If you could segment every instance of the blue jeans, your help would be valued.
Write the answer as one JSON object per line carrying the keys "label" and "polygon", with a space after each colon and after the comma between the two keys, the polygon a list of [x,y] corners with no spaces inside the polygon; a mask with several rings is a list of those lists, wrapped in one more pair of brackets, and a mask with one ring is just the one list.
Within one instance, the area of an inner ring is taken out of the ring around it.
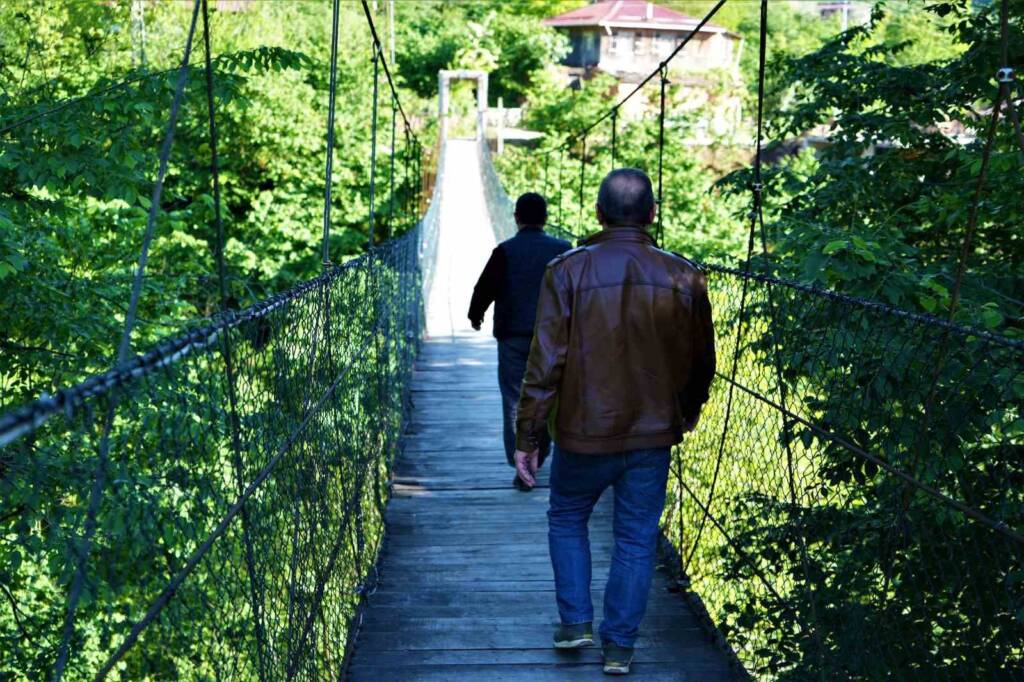
{"label": "blue jeans", "polygon": [[[517,408],[529,353],[532,341],[532,337],[512,337],[498,341],[498,375],[499,387],[502,398],[503,426],[503,437],[506,456],[509,465],[514,467],[514,458],[516,439],[516,426]],[[540,463],[542,464],[550,448],[550,439],[546,431],[541,438],[540,449]]]}
{"label": "blue jeans", "polygon": [[588,521],[593,508],[604,490],[610,486],[614,487],[614,546],[610,571],[604,595],[604,617],[599,633],[602,641],[633,648],[646,607],[655,564],[660,517],[665,503],[670,451],[668,447],[608,454],[580,454],[564,451],[556,445],[550,476],[549,547],[555,580],[557,603],[562,624],[575,624],[594,621],[591,597],[591,558],[588,531]]}

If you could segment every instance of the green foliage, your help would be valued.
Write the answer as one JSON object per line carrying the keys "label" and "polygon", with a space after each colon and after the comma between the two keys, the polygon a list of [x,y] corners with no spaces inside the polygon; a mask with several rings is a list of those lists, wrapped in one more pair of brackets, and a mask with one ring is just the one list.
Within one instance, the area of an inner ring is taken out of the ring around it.
{"label": "green foliage", "polygon": [[[147,4],[147,65],[140,65],[131,39],[127,3],[72,2],[4,5],[0,49],[0,128],[26,121],[0,136],[0,272],[9,302],[0,313],[2,406],[11,406],[109,365],[149,207],[158,151],[164,136],[191,8],[180,3]],[[266,3],[256,11],[212,14],[212,31],[230,305],[239,306],[318,273],[320,262],[329,31],[324,31],[323,8],[301,3]],[[220,306],[212,252],[215,241],[201,28],[197,34],[142,297],[136,344],[143,348],[184,321],[208,316]],[[368,230],[371,67],[368,32],[359,7],[345,3],[341,44],[364,46],[340,51],[331,251],[336,260],[363,250]],[[391,199],[386,165],[391,116],[389,93],[382,82],[377,179],[377,235],[399,234],[409,223],[387,220]],[[399,208],[409,201],[416,178],[410,172],[412,158],[400,124],[394,202]],[[403,103],[412,116],[420,111],[419,102],[408,96]],[[82,96],[48,114],[56,102]]]}
{"label": "green foliage", "polygon": [[[600,229],[593,214],[597,189],[604,174],[612,169],[610,118],[588,135],[585,151],[580,141],[563,151],[555,148],[571,134],[589,125],[617,101],[614,79],[603,75],[584,82],[578,90],[567,89],[559,80],[547,74],[534,90],[525,125],[548,133],[550,140],[540,152],[508,147],[505,155],[494,158],[508,192],[513,195],[527,191],[540,191],[547,196],[552,222],[580,237]],[[665,134],[662,217],[666,247],[694,258],[726,260],[742,254],[744,228],[733,216],[743,202],[721,196],[712,186],[715,178],[699,148],[686,142],[695,138],[698,112],[689,111],[677,101],[682,94],[676,86],[670,86],[667,96],[669,100]],[[630,166],[645,170],[657,184],[658,119],[650,114],[617,123],[615,167]],[[657,101],[647,101],[647,111],[657,106]],[[582,205],[579,189],[583,181]]]}
{"label": "green foliage", "polygon": [[492,2],[468,2],[410,3],[401,5],[402,21],[396,25],[398,41],[405,47],[398,56],[399,70],[406,82],[421,96],[432,97],[437,95],[437,74],[438,70],[459,68],[480,69],[490,72],[489,98],[492,104],[501,96],[508,107],[521,104],[535,86],[547,67],[561,59],[568,50],[567,40],[554,31],[539,25],[539,19],[546,15],[548,5],[555,7],[558,2],[509,4]]}
{"label": "green foliage", "polygon": [[[993,8],[973,13],[963,3],[944,3],[933,7],[932,22],[923,28],[918,14],[904,42],[886,42],[907,11],[891,16],[878,9],[873,22],[829,41],[819,51],[791,60],[780,86],[797,93],[788,107],[774,113],[772,131],[779,140],[799,136],[810,130],[823,131],[829,139],[815,159],[807,155],[780,165],[769,174],[769,195],[775,196],[769,233],[783,273],[832,288],[939,315],[948,310],[958,261],[969,221],[989,118],[975,112],[991,102],[997,88],[992,78],[998,63],[998,33]],[[957,317],[962,321],[990,326],[995,311],[1008,322],[999,329],[1013,335],[1022,310],[1015,302],[1024,298],[1024,248],[1018,227],[1022,219],[1020,155],[1010,126],[1003,124],[997,132],[986,191],[983,196]],[[1011,25],[1011,62],[1021,57],[1020,22]],[[947,39],[936,49],[933,35],[943,30]],[[731,180],[735,188],[745,187],[745,174]]]}

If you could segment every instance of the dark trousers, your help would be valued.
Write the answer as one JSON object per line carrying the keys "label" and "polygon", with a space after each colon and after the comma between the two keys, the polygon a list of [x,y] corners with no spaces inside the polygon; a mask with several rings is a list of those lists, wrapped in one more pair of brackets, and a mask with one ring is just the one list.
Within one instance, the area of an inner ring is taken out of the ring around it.
{"label": "dark trousers", "polygon": [[[522,382],[525,374],[532,338],[528,337],[510,337],[498,341],[498,381],[502,399],[504,447],[509,465],[514,466],[517,409]],[[545,432],[540,442],[540,464],[546,458],[550,449],[550,436]]]}

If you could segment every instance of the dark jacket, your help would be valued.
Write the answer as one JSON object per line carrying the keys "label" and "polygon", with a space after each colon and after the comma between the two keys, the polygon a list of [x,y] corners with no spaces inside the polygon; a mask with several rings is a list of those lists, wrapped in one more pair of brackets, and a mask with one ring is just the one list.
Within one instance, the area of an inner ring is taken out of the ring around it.
{"label": "dark jacket", "polygon": [[498,245],[492,253],[474,289],[468,316],[474,326],[479,326],[489,305],[495,303],[493,334],[498,340],[514,337],[532,337],[537,307],[537,300],[546,266],[552,259],[571,248],[571,244],[546,234],[541,228],[524,227],[514,236]]}
{"label": "dark jacket", "polygon": [[561,448],[579,453],[605,453],[668,446],[681,442],[684,420],[693,421],[708,398],[716,363],[711,309],[703,273],[689,260],[657,248],[646,230],[626,227],[603,230],[552,262],[547,269],[538,304],[537,322],[518,408],[517,449],[530,451],[545,428],[549,414],[556,410],[554,440]]}

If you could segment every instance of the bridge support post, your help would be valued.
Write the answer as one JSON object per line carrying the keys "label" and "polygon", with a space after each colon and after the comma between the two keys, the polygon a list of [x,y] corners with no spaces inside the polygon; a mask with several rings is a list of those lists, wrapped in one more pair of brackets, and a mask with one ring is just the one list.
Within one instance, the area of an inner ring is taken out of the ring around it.
{"label": "bridge support post", "polygon": [[440,70],[438,76],[438,106],[440,137],[442,145],[446,140],[448,130],[448,115],[450,104],[449,88],[452,80],[476,80],[477,84],[476,93],[477,104],[476,119],[476,140],[483,139],[485,132],[485,117],[487,109],[488,95],[488,73],[483,71],[469,70]]}

